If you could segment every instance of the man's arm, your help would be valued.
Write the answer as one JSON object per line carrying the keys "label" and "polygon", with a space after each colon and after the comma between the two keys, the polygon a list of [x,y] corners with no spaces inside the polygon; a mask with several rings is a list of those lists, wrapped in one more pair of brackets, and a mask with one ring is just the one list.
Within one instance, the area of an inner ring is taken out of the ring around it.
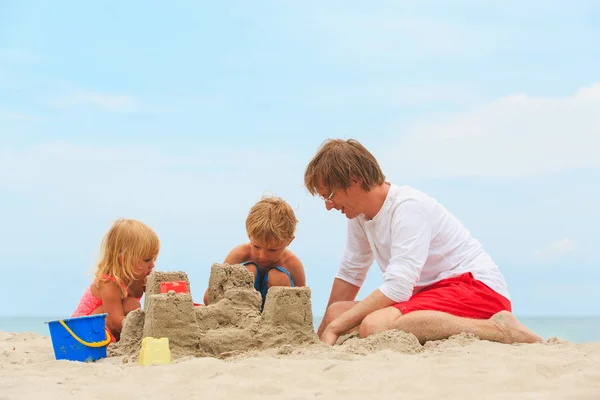
{"label": "man's arm", "polygon": [[407,200],[397,207],[392,216],[391,241],[391,255],[388,266],[383,274],[384,283],[378,287],[382,294],[398,303],[410,299],[419,280],[430,251],[432,234],[432,223],[422,204],[415,200]]}
{"label": "man's arm", "polygon": [[[329,308],[333,303],[344,301],[354,301],[367,274],[368,270],[373,263],[374,257],[365,232],[363,227],[357,219],[348,220],[347,229],[346,246],[342,257],[341,264],[333,283],[328,303],[325,312],[326,317]],[[324,331],[329,318],[324,317],[316,333],[320,336]]]}

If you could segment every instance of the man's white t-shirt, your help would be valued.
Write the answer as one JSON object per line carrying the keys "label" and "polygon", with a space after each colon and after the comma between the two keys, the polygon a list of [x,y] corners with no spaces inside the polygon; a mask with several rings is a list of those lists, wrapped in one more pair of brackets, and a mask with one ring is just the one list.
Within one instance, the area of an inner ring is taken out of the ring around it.
{"label": "man's white t-shirt", "polygon": [[458,276],[469,271],[475,278],[510,300],[506,282],[498,267],[484,250],[482,246],[454,216],[433,198],[411,187],[391,184],[390,190],[380,211],[372,220],[368,220],[363,214],[348,221],[346,248],[336,277],[359,287],[363,284],[368,270],[375,259],[382,270],[384,282],[379,288],[384,295],[394,301],[399,302],[408,300],[415,291],[444,279]]}

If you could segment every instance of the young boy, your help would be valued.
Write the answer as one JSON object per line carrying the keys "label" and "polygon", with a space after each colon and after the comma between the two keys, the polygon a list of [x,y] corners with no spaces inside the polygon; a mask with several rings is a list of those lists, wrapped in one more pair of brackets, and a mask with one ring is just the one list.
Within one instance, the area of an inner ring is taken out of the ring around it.
{"label": "young boy", "polygon": [[[298,257],[287,248],[293,240],[297,221],[294,212],[287,202],[280,198],[267,196],[263,198],[252,207],[246,219],[246,226],[249,242],[241,244],[232,249],[224,260],[223,264],[243,264],[254,277],[254,288],[260,292],[264,304],[268,289],[273,286],[286,286],[297,287],[306,286],[304,268]],[[204,304],[208,306],[208,289],[204,296]]]}

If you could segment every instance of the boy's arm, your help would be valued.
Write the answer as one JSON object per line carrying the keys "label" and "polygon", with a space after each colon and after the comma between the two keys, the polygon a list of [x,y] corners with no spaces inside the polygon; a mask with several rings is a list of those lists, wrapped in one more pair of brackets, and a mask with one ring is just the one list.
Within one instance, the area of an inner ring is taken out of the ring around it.
{"label": "boy's arm", "polygon": [[300,260],[297,256],[293,255],[293,256],[289,258],[288,262],[284,265],[281,266],[286,269],[292,276],[294,280],[295,286],[301,287],[306,286],[306,282],[305,273],[303,265]]}

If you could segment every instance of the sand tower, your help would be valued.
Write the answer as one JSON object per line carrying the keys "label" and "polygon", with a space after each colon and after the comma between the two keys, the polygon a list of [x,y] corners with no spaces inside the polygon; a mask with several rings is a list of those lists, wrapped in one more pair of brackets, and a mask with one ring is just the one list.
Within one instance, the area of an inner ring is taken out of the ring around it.
{"label": "sand tower", "polygon": [[135,357],[139,353],[142,337],[168,338],[173,357],[190,356],[221,358],[251,350],[262,349],[288,344],[297,345],[319,342],[314,331],[310,288],[272,287],[268,292],[263,311],[261,314],[261,295],[254,289],[253,275],[243,266],[214,263],[211,268],[208,292],[209,306],[195,306],[190,293],[160,293],[161,282],[185,281],[190,289],[190,282],[185,272],[153,272],[148,279],[143,310],[137,310],[129,314],[125,320],[120,341],[109,346],[109,355],[130,355]]}

